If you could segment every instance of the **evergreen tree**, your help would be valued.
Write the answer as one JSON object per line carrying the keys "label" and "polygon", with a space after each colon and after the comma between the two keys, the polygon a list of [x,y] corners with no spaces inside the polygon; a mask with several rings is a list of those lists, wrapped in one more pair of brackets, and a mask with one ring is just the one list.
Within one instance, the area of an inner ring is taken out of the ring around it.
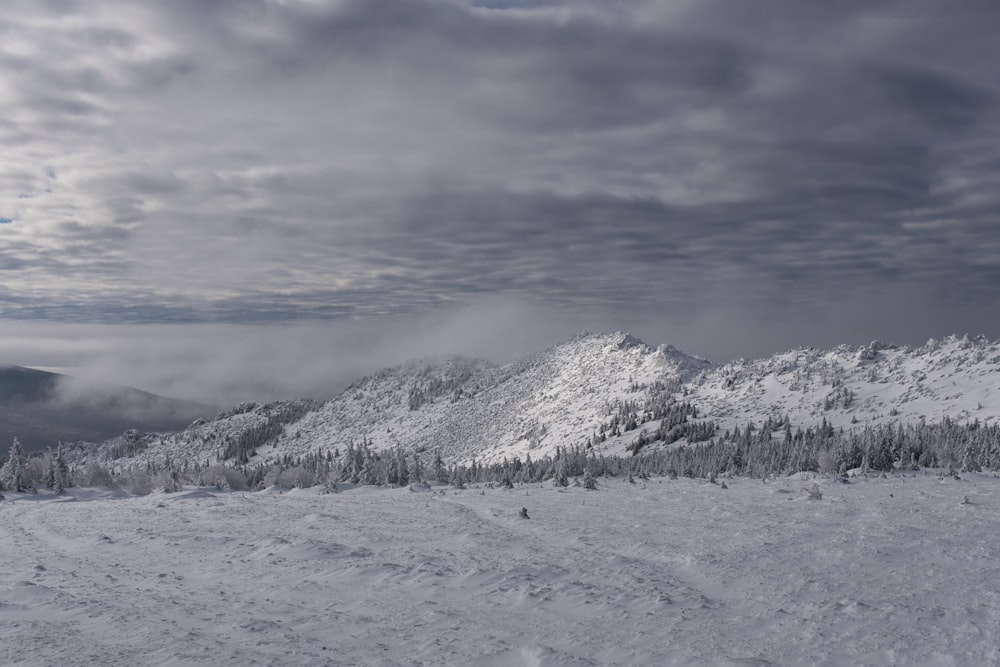
{"label": "evergreen tree", "polygon": [[410,477],[408,467],[406,462],[406,458],[402,451],[397,451],[396,460],[396,484],[400,486],[407,486],[410,482]]}
{"label": "evergreen tree", "polygon": [[413,460],[410,477],[412,482],[419,483],[423,481],[423,467],[419,455],[414,451]]}
{"label": "evergreen tree", "polygon": [[360,448],[355,448],[349,444],[347,454],[350,459],[350,473],[349,480],[352,484],[356,484],[360,483],[364,465],[364,457]]}
{"label": "evergreen tree", "polygon": [[557,457],[554,465],[553,482],[556,486],[567,487],[569,484],[567,472],[566,453],[564,448],[557,448]]}
{"label": "evergreen tree", "polygon": [[361,485],[375,485],[379,483],[379,477],[375,458],[368,453],[366,448],[359,479]]}
{"label": "evergreen tree", "polygon": [[458,465],[452,466],[450,477],[450,484],[457,489],[465,489],[466,473],[464,466]]}
{"label": "evergreen tree", "polygon": [[8,458],[6,462],[0,470],[0,481],[6,489],[18,492],[22,492],[26,491],[26,482],[24,474],[24,470],[25,458],[23,448],[18,438],[14,437],[8,454]]}
{"label": "evergreen tree", "polygon": [[449,483],[449,474],[445,467],[439,449],[435,455],[433,463],[433,476],[436,481],[443,483]]}
{"label": "evergreen tree", "polygon": [[52,463],[53,480],[54,484],[51,488],[58,494],[62,494],[66,487],[71,486],[69,475],[69,469],[65,459],[62,443],[58,444]]}

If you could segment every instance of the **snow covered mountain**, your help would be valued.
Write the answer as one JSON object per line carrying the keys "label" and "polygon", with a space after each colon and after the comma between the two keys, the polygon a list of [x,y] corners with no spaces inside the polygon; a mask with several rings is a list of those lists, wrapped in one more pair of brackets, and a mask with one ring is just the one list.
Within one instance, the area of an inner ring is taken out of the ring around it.
{"label": "snow covered mountain", "polygon": [[448,461],[496,462],[505,458],[552,455],[561,446],[590,446],[603,453],[622,454],[638,442],[648,447],[710,439],[732,428],[773,418],[806,428],[824,421],[846,429],[874,423],[954,420],[991,422],[1000,417],[1000,343],[954,336],[914,349],[880,343],[822,351],[806,347],[754,361],[736,361],[720,366],[666,346],[652,347],[625,333],[580,335],[524,360],[505,366],[459,357],[420,360],[384,370],[356,382],[337,397],[325,402],[299,401],[244,405],[175,433],[145,435],[134,431],[90,449],[99,459],[138,463],[148,460],[270,462],[365,442],[375,450],[398,449],[408,453],[440,454]]}
{"label": "snow covered mountain", "polygon": [[653,348],[625,333],[606,335],[581,335],[513,365],[497,368],[487,362],[453,358],[440,362],[415,362],[365,378],[288,429],[277,442],[278,449],[298,454],[317,446],[329,449],[366,438],[376,449],[396,448],[440,451],[443,456],[454,459],[500,460],[504,457],[552,454],[557,446],[586,444],[615,409],[626,402],[643,402],[654,386],[667,385],[674,389],[711,366],[709,362],[685,355],[670,347]]}
{"label": "snow covered mountain", "polygon": [[875,342],[861,347],[842,346],[829,350],[801,348],[756,361],[735,361],[699,377],[688,386],[690,399],[715,420],[727,425],[787,415],[794,424],[809,426],[825,419],[837,428],[867,422],[936,422],[946,417],[953,420],[991,422],[1000,416],[1000,343],[987,341],[984,337],[951,336],[939,341],[933,339],[916,349]]}

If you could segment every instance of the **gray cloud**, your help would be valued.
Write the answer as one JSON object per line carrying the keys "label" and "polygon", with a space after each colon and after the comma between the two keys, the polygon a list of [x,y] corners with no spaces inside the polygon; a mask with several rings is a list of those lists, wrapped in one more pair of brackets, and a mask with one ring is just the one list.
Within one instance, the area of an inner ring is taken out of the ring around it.
{"label": "gray cloud", "polygon": [[[91,381],[128,385],[163,395],[223,405],[292,397],[328,398],[354,380],[377,369],[416,357],[461,354],[505,362],[542,348],[561,336],[567,322],[548,319],[545,308],[500,297],[486,297],[479,306],[447,309],[428,315],[386,315],[359,320],[282,323],[243,322],[239,323],[80,324],[44,322],[8,322],[0,335],[0,359],[16,360],[23,365],[46,368]],[[581,329],[587,323],[577,320],[572,325]]]}
{"label": "gray cloud", "polygon": [[763,7],[721,2],[468,2],[461,0],[236,0],[225,2],[25,2],[14,2],[0,22],[0,221],[0,315],[6,322],[259,324],[274,328],[327,319],[338,333],[346,321],[371,321],[371,329],[450,317],[464,306],[497,299],[546,314],[553,337],[578,328],[634,328],[652,340],[690,341],[715,358],[772,351],[787,344],[890,338],[911,342],[960,329],[1000,336],[1000,317],[991,306],[1000,278],[1000,112],[1000,79],[993,65],[1000,13],[990,2],[775,3]]}

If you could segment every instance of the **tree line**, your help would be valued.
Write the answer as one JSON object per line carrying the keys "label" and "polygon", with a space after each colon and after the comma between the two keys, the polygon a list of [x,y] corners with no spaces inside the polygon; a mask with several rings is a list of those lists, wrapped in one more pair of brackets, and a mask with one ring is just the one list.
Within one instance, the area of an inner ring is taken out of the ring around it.
{"label": "tree line", "polygon": [[439,453],[375,449],[368,440],[297,456],[287,455],[265,462],[241,461],[238,456],[227,462],[166,460],[119,467],[91,459],[74,459],[74,445],[61,446],[27,457],[16,438],[0,471],[0,489],[24,492],[45,488],[58,492],[70,486],[119,486],[133,493],[147,493],[156,488],[176,490],[185,485],[214,486],[221,489],[244,490],[262,489],[274,485],[303,488],[320,485],[333,492],[345,485],[403,486],[414,483],[435,482],[461,488],[470,483],[504,486],[551,481],[557,485],[568,485],[573,478],[591,487],[599,477],[680,476],[713,479],[722,476],[770,477],[805,472],[845,475],[849,472],[916,470],[927,467],[964,471],[1000,471],[1000,426],[977,421],[962,423],[946,418],[936,423],[866,425],[848,430],[834,428],[825,419],[814,427],[793,429],[788,419],[769,418],[759,423],[750,423],[701,442],[644,442],[644,446],[629,446],[630,455],[605,455],[591,443],[557,448],[554,454],[534,458],[529,454],[493,462],[446,463]]}

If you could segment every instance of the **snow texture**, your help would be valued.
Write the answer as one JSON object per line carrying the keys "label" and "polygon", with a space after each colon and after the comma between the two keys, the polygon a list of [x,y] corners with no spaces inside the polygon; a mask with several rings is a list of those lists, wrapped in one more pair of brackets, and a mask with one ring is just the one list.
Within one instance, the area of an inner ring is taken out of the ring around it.
{"label": "snow texture", "polygon": [[601,478],[598,491],[535,485],[512,489],[358,488],[321,496],[316,490],[223,493],[194,490],[138,497],[77,488],[65,496],[8,493],[0,512],[0,661],[10,665],[830,665],[984,665],[1000,663],[1000,607],[997,517],[1000,513],[1000,479],[979,473],[956,478],[923,473],[842,481],[805,475],[775,480],[730,479],[724,486],[689,479],[655,479],[639,484]]}

